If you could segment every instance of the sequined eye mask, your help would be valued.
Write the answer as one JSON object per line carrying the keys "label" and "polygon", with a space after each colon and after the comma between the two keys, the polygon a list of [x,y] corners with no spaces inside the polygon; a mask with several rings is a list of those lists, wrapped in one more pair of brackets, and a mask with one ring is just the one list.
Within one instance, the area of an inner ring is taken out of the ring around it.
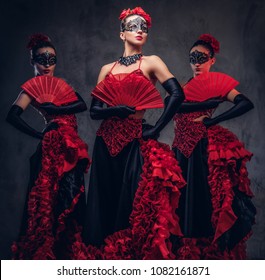
{"label": "sequined eye mask", "polygon": [[123,31],[138,32],[140,30],[145,33],[148,33],[148,28],[147,24],[142,18],[138,17],[132,20],[131,20],[124,24],[123,22],[122,27],[122,31]]}
{"label": "sequined eye mask", "polygon": [[57,60],[56,55],[47,51],[44,51],[46,52],[37,55],[33,57],[34,62],[35,62],[41,65],[46,66],[51,66],[56,64],[57,62]]}
{"label": "sequined eye mask", "polygon": [[208,54],[196,50],[191,53],[190,52],[189,59],[190,63],[194,65],[197,64],[202,64],[210,60],[210,56]]}

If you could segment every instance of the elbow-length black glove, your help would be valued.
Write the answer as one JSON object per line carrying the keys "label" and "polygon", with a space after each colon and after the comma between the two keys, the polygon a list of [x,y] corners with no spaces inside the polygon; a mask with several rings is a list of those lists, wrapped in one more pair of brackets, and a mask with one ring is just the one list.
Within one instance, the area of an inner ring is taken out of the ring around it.
{"label": "elbow-length black glove", "polygon": [[213,118],[204,118],[203,121],[204,124],[207,128],[211,126],[219,123],[226,120],[239,116],[254,108],[254,106],[252,102],[244,95],[242,94],[238,94],[234,99],[233,103],[235,104],[234,106],[225,112]]}
{"label": "elbow-length black glove", "polygon": [[93,97],[91,104],[90,111],[90,115],[93,120],[98,120],[105,119],[109,118],[113,116],[116,116],[122,119],[123,119],[136,112],[135,109],[135,108],[129,106],[123,105],[116,106],[112,107],[103,108],[104,103],[94,98]]}
{"label": "elbow-length black glove", "polygon": [[[203,111],[209,109],[213,109],[217,107],[218,107],[218,105],[224,101],[223,99],[219,98],[212,98],[202,102],[183,102],[179,108],[177,112],[180,113],[188,113],[192,112]],[[165,105],[168,101],[169,96],[168,95],[165,99]]]}
{"label": "elbow-length black glove", "polygon": [[144,130],[142,135],[144,140],[146,140],[150,138],[156,139],[159,135],[160,131],[164,128],[173,117],[177,111],[179,107],[184,100],[184,94],[182,89],[176,78],[171,78],[162,83],[162,85],[164,88],[170,95],[167,100],[164,110],[162,114],[156,123],[152,128]]}
{"label": "elbow-length black glove", "polygon": [[40,105],[39,107],[44,110],[47,114],[52,115],[74,114],[87,110],[87,107],[84,101],[80,95],[76,92],[76,94],[78,98],[78,100],[74,102],[67,105],[57,106],[55,104],[48,102],[46,102]]}
{"label": "elbow-length black glove", "polygon": [[28,125],[20,116],[23,112],[23,110],[20,106],[16,105],[12,105],[8,113],[6,120],[8,122],[21,131],[27,134],[36,138],[41,139],[43,138],[43,133],[37,131]]}

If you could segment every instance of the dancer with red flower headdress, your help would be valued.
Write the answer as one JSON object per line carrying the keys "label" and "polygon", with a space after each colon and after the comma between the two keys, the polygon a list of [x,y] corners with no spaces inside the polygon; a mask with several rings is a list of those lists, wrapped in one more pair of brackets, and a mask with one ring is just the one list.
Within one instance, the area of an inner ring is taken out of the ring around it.
{"label": "dancer with red flower headdress", "polygon": [[[21,92],[9,111],[7,121],[24,133],[41,140],[36,152],[30,159],[31,169],[28,197],[25,207],[19,239],[12,245],[13,259],[72,259],[71,245],[74,241],[74,235],[83,223],[83,213],[85,205],[84,178],[84,172],[87,172],[90,162],[87,145],[78,137],[76,117],[74,113],[85,111],[87,107],[80,95],[75,92],[72,87],[63,80],[53,76],[57,61],[56,50],[48,37],[42,34],[33,34],[30,39],[28,46],[31,56],[31,63],[34,68],[36,77],[23,84]],[[47,125],[43,132],[36,131],[21,118],[21,114],[31,104],[43,117]]]}
{"label": "dancer with red flower headdress", "polygon": [[[189,55],[193,76],[184,86],[185,100],[174,117],[175,129],[175,137],[173,143],[173,149],[181,167],[187,184],[181,191],[181,195],[177,213],[180,219],[180,226],[184,237],[175,240],[173,251],[177,259],[246,259],[246,249],[245,242],[249,238],[254,221],[256,210],[251,201],[252,194],[246,166],[252,155],[237,138],[233,133],[217,124],[223,121],[242,115],[253,108],[252,102],[244,95],[238,92],[235,87],[238,83],[235,79],[223,73],[209,71],[216,60],[215,54],[219,52],[219,42],[209,34],[203,34],[191,47]],[[230,101],[235,105],[227,111],[215,117],[212,116],[216,107],[223,101]]]}
{"label": "dancer with red flower headdress", "polygon": [[[74,250],[78,259],[89,258],[117,259],[172,259],[170,234],[179,235],[178,224],[178,219],[175,213],[179,196],[179,189],[185,184],[173,153],[168,145],[160,143],[155,140],[161,131],[173,116],[184,98],[182,89],[163,61],[157,56],[146,56],[142,54],[142,48],[147,39],[148,31],[151,26],[151,18],[140,6],[133,9],[128,9],[123,11],[120,16],[121,24],[120,37],[124,43],[124,53],[117,61],[103,66],[99,75],[98,84],[92,92],[93,99],[90,110],[92,119],[103,120],[97,133],[94,148],[87,204],[86,226],[83,233],[83,237],[88,247],[81,242],[75,246]],[[158,80],[170,95],[168,103],[165,107],[163,113],[154,126],[147,125],[143,119],[146,109],[163,107],[160,95],[154,85]]]}

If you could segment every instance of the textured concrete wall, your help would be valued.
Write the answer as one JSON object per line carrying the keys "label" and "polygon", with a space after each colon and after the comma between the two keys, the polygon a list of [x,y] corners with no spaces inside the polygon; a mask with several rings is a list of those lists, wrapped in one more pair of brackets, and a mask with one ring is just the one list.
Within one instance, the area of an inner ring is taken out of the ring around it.
{"label": "textured concrete wall", "polygon": [[[248,241],[248,259],[265,259],[265,170],[264,166],[265,158],[264,132],[265,124],[264,112],[265,100],[264,88],[265,74],[264,65],[265,19],[265,1],[256,0],[216,1],[156,0],[134,1],[79,0],[71,1],[55,0],[51,1],[25,0],[8,0],[1,4],[1,42],[0,46],[1,66],[0,85],[1,89],[0,116],[1,125],[0,152],[1,164],[0,185],[0,255],[1,259],[10,258],[10,244],[17,237],[26,190],[29,172],[29,157],[33,153],[38,142],[16,130],[5,122],[4,119],[10,106],[18,94],[20,85],[33,75],[26,48],[27,36],[38,31],[49,34],[58,50],[58,62],[56,74],[67,79],[83,97],[89,106],[90,100],[89,93],[96,83],[98,73],[102,65],[115,60],[122,54],[122,43],[119,38],[119,14],[122,9],[140,5],[152,15],[153,25],[143,54],[158,54],[166,63],[174,75],[182,82],[186,81],[191,75],[187,57],[188,50],[196,38],[203,33],[212,33],[221,43],[221,53],[217,57],[217,62],[213,70],[228,73],[240,81],[239,90],[249,96],[255,105],[255,109],[240,118],[223,123],[245,142],[247,148],[255,154],[249,166],[249,172],[255,197],[254,202],[258,211],[257,219],[252,238]],[[79,132],[81,136],[89,145],[90,154],[92,154],[92,145],[99,122],[91,120],[87,112],[78,115]],[[23,115],[25,120],[38,129],[43,128],[43,120],[30,108]],[[170,123],[161,135],[161,141],[171,143],[173,135],[172,123]],[[147,113],[147,119],[153,123],[159,115],[159,109]]]}

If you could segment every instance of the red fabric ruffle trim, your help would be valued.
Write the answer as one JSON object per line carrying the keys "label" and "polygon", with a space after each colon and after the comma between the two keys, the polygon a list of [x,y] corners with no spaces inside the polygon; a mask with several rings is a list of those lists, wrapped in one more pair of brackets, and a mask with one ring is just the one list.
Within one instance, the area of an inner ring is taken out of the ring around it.
{"label": "red fabric ruffle trim", "polygon": [[184,238],[180,239],[180,243],[176,255],[176,259],[181,260],[199,260],[197,259],[205,260],[243,260],[247,258],[246,253],[246,240],[250,237],[251,233],[249,233],[246,237],[237,244],[232,250],[226,249],[223,251],[221,251],[216,242],[213,242],[213,238]]}
{"label": "red fabric ruffle trim", "polygon": [[56,259],[56,254],[53,250],[54,243],[58,241],[59,236],[65,228],[65,221],[71,212],[73,212],[81,194],[85,191],[83,186],[73,200],[70,208],[65,210],[59,217],[59,225],[54,233],[54,218],[53,211],[56,204],[56,199],[59,186],[59,182],[63,175],[70,170],[75,167],[79,160],[86,160],[88,165],[84,168],[87,170],[91,162],[88,156],[87,149],[87,145],[78,137],[77,132],[74,127],[66,126],[61,125],[58,129],[46,133],[42,142],[42,168],[28,198],[28,213],[27,230],[25,236],[21,236],[17,242],[13,244],[12,248],[14,259]]}
{"label": "red fabric ruffle trim", "polygon": [[[237,218],[232,208],[232,204],[234,197],[234,193],[233,189],[236,185],[240,191],[251,197],[253,196],[250,186],[246,164],[252,158],[252,153],[251,153],[245,149],[243,143],[240,142],[235,135],[228,130],[220,126],[214,126],[208,129],[208,136],[209,142],[208,151],[209,153],[208,158],[209,174],[208,178],[212,199],[213,212],[212,215],[212,223],[215,230],[214,242],[225,232],[231,228],[237,219]],[[237,162],[240,161],[240,165],[238,171]]]}
{"label": "red fabric ruffle trim", "polygon": [[75,240],[72,245],[72,255],[73,253],[72,259],[75,260],[101,260],[105,259],[101,248],[99,250],[97,247],[90,245],[86,246],[83,241],[82,238],[81,234],[81,230],[75,234]]}
{"label": "red fabric ruffle trim", "polygon": [[85,171],[83,172],[87,172],[91,164],[91,160],[88,154],[88,146],[79,136],[77,131],[77,127],[73,125],[69,125],[62,120],[57,119],[53,120],[60,125],[58,130],[52,130],[53,134],[45,133],[45,137],[47,145],[49,145],[48,137],[52,138],[58,136],[54,135],[56,132],[61,135],[60,152],[63,161],[62,165],[58,166],[58,173],[60,177],[65,173],[73,169],[77,163],[79,161],[83,160],[87,161]]}
{"label": "red fabric ruffle trim", "polygon": [[132,226],[132,231],[135,242],[138,246],[139,250],[136,255],[143,259],[170,259],[174,258],[171,252],[171,245],[169,238],[171,234],[182,236],[179,224],[179,220],[176,214],[180,195],[179,189],[185,186],[186,183],[181,174],[181,170],[175,157],[169,146],[153,140],[141,141],[141,150],[144,160],[143,171],[134,200],[133,209],[130,218],[130,222]]}
{"label": "red fabric ruffle trim", "polygon": [[72,213],[79,200],[81,195],[84,193],[85,193],[85,188],[83,185],[80,189],[80,192],[76,195],[72,201],[72,202],[69,208],[64,211],[64,212],[59,215],[58,220],[57,234],[56,238],[59,238],[59,234],[65,230],[66,226],[66,221],[70,213]]}
{"label": "red fabric ruffle trim", "polygon": [[106,238],[105,241],[106,245],[103,248],[103,254],[105,259],[111,260],[115,259],[116,260],[123,260],[138,259],[137,254],[136,256],[135,245],[136,247],[135,241],[133,237],[132,229],[128,227],[128,229],[118,231],[111,235]]}
{"label": "red fabric ruffle trim", "polygon": [[171,234],[182,236],[178,221],[178,218],[175,212],[178,205],[180,194],[180,189],[186,184],[181,174],[181,171],[175,158],[173,153],[168,145],[160,143],[154,140],[141,141],[141,151],[144,161],[143,168],[133,204],[133,210],[130,216],[130,227],[126,229],[116,232],[105,239],[105,245],[98,249],[94,247],[84,245],[81,239],[74,244],[73,249],[76,253],[75,259],[96,259],[101,255],[102,259],[174,259],[175,256],[171,253],[171,243],[169,238]]}

